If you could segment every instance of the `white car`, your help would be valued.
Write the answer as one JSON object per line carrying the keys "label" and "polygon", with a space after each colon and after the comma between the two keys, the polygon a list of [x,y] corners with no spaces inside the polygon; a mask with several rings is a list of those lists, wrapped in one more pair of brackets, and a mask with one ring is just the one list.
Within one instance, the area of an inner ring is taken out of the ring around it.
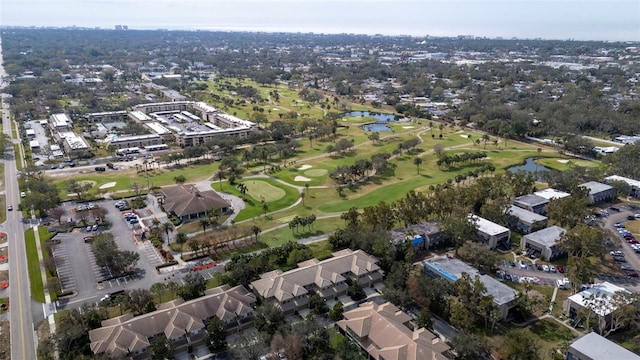
{"label": "white car", "polygon": [[522,259],[521,261],[520,259],[519,264],[520,269],[526,270],[527,269],[527,265]]}
{"label": "white car", "polygon": [[550,271],[549,266],[545,265],[542,265],[542,266],[544,272],[548,272]]}
{"label": "white car", "polygon": [[21,192],[20,197],[21,195],[21,199],[22,198],[26,197],[26,193],[25,192]]}
{"label": "white car", "polygon": [[549,266],[549,271],[553,273],[557,272],[556,271],[556,267],[552,265]]}

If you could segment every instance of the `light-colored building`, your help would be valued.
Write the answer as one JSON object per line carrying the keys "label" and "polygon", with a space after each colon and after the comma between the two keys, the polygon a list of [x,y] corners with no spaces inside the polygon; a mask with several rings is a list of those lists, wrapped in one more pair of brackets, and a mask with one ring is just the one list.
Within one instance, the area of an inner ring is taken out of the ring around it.
{"label": "light-colored building", "polygon": [[558,190],[552,188],[549,188],[534,192],[534,195],[545,198],[546,199],[550,201],[560,199],[571,196],[571,194],[569,193]]}
{"label": "light-colored building", "polygon": [[488,275],[482,274],[476,269],[458,259],[445,256],[438,256],[427,260],[424,264],[424,269],[425,273],[435,278],[439,278],[447,281],[454,282],[461,277],[463,273],[467,273],[472,279],[478,276],[486,288],[487,294],[493,296],[493,301],[500,311],[500,319],[505,319],[508,315],[509,311],[515,306],[515,302],[518,292],[507,285]]}
{"label": "light-colored building", "polygon": [[121,111],[103,112],[93,113],[89,113],[85,114],[85,118],[90,122],[97,123],[122,122],[124,122],[128,117],[128,112],[123,110]]}
{"label": "light-colored building", "polygon": [[623,182],[630,186],[631,190],[631,196],[637,197],[640,196],[640,181],[616,175],[612,175],[612,176],[607,177],[604,179],[605,183],[609,184],[612,182],[617,182],[615,181]]}
{"label": "light-colored building", "polygon": [[563,255],[566,252],[558,248],[558,243],[566,232],[566,230],[560,227],[554,225],[528,234],[521,238],[521,250],[526,252],[533,251],[541,258],[546,261],[549,261],[559,256]]}
{"label": "light-colored building", "polygon": [[620,292],[629,293],[629,291],[623,288],[608,282],[602,282],[604,283],[594,284],[590,287],[578,293],[568,297],[563,304],[563,310],[572,319],[579,318],[579,314],[580,310],[586,307],[592,310],[601,322],[604,322],[604,327],[608,329],[611,318],[611,313],[617,309],[617,304],[612,300],[615,293]]}
{"label": "light-colored building", "polygon": [[337,322],[336,326],[342,334],[350,338],[364,351],[369,355],[369,359],[400,360],[446,360],[452,358],[449,346],[432,333],[424,328],[417,328],[411,323],[412,318],[389,302],[379,305],[372,302],[367,302],[352,310],[348,311],[343,314],[344,319]]}
{"label": "light-colored building", "polygon": [[361,250],[354,251],[346,249],[334,253],[332,258],[320,261],[313,259],[299,263],[298,268],[285,272],[277,270],[262,274],[260,279],[252,282],[249,287],[267,302],[272,302],[286,313],[296,312],[308,308],[309,296],[315,293],[325,300],[334,300],[346,294],[348,287],[347,278],[363,287],[369,287],[381,282],[384,275],[377,263],[378,260]]}
{"label": "light-colored building", "polygon": [[567,349],[566,360],[640,360],[640,356],[594,332],[592,332],[575,340]]}
{"label": "light-colored building", "polygon": [[134,121],[137,122],[141,123],[149,121],[153,120],[152,119],[152,118],[146,114],[140,111],[133,111],[129,113],[128,112],[128,117]]}
{"label": "light-colored building", "polygon": [[77,156],[85,153],[89,151],[91,146],[87,143],[84,139],[73,132],[69,131],[61,131],[63,132],[58,132],[57,137],[62,141],[62,145],[65,153],[69,156]]}
{"label": "light-colored building", "polygon": [[478,216],[470,214],[469,216],[469,220],[475,223],[477,230],[477,235],[480,241],[487,245],[492,249],[493,249],[501,245],[506,248],[510,248],[510,238],[511,232],[508,228]]}
{"label": "light-colored building", "polygon": [[220,209],[223,214],[231,212],[231,205],[228,201],[224,199],[216,192],[212,190],[200,191],[193,185],[184,184],[180,185],[170,186],[162,188],[163,197],[163,210],[169,214],[177,216],[183,221],[188,221],[193,220],[207,216],[207,211]]}
{"label": "light-colored building", "polygon": [[54,114],[50,115],[49,120],[49,126],[52,131],[55,132],[67,130],[72,126],[72,122],[70,118],[64,113],[60,113],[58,114]]}
{"label": "light-colored building", "polygon": [[507,214],[511,215],[517,220],[512,226],[516,228],[520,233],[526,234],[542,229],[546,227],[548,222],[548,218],[547,217],[530,211],[514,205],[512,205],[507,209]]}
{"label": "light-colored building", "polygon": [[156,134],[143,134],[145,135],[123,136],[115,137],[111,139],[108,143],[108,148],[112,151],[129,148],[136,147],[144,147],[146,146],[164,144],[164,139],[160,135]]}
{"label": "light-colored building", "polygon": [[89,331],[90,347],[94,354],[105,354],[116,357],[130,357],[137,360],[150,358],[151,354],[149,347],[152,339],[158,336],[165,336],[178,349],[200,342],[206,332],[206,323],[211,319],[217,316],[225,325],[225,331],[229,333],[250,327],[254,319],[253,307],[256,302],[256,297],[242,286],[230,287],[228,284],[205,291],[204,296],[188,301],[178,299],[160,305],[157,310],[146,314],[134,317],[131,313],[102,321],[102,327]]}
{"label": "light-colored building", "polygon": [[590,204],[595,204],[599,203],[613,200],[616,196],[615,190],[612,186],[594,181],[590,181],[579,185],[581,187],[588,189],[589,192],[588,197]]}
{"label": "light-colored building", "polygon": [[513,200],[513,205],[514,205],[537,214],[544,215],[546,212],[546,207],[549,202],[549,200],[543,197],[533,194],[526,194],[528,195],[519,196]]}

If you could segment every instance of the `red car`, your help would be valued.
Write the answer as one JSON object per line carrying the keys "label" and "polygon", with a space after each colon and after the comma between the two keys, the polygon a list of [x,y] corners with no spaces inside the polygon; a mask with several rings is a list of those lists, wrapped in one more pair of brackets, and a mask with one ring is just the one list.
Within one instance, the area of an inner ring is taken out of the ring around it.
{"label": "red car", "polygon": [[557,271],[560,273],[564,273],[565,271],[564,267],[560,265],[556,266]]}

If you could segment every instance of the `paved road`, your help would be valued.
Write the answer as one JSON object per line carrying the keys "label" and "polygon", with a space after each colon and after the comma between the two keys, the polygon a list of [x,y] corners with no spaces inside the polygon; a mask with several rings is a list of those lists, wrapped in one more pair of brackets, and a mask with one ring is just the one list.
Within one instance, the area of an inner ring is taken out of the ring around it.
{"label": "paved road", "polygon": [[[7,204],[12,204],[16,210],[7,212],[7,220],[2,226],[2,231],[8,234],[9,252],[10,323],[11,347],[11,359],[36,359],[36,338],[32,312],[30,288],[27,265],[24,232],[24,228],[21,222],[21,212],[17,211],[17,206],[20,200],[20,192],[17,179],[18,175],[13,147],[8,145],[4,155],[5,177],[5,191]],[[11,124],[8,100],[3,95],[2,102],[2,115],[3,132],[11,138]],[[6,74],[2,65],[0,44],[0,75],[4,78]]]}

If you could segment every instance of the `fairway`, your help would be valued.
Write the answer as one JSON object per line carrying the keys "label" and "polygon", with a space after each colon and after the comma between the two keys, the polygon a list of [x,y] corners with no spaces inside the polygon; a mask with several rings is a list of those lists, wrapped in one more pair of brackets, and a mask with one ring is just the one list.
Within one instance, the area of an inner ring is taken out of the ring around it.
{"label": "fairway", "polygon": [[304,175],[311,177],[320,177],[326,175],[328,172],[328,170],[324,169],[312,169],[304,172]]}
{"label": "fairway", "polygon": [[284,190],[269,184],[267,182],[258,180],[250,180],[243,183],[247,186],[247,194],[251,196],[254,199],[258,200],[263,200],[267,202],[271,202],[283,198],[286,194]]}

